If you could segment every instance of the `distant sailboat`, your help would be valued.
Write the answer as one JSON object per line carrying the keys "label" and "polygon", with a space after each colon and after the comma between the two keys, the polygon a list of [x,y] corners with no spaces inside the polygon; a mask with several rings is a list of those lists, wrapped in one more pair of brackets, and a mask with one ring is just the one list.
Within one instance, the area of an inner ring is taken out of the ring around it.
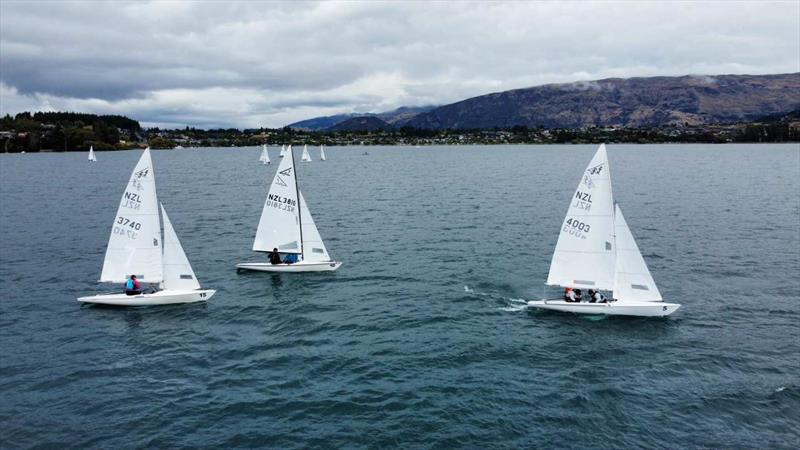
{"label": "distant sailboat", "polygon": [[333,261],[329,255],[300,190],[296,175],[294,157],[290,147],[287,157],[282,160],[271,184],[258,226],[252,250],[259,252],[270,252],[277,247],[283,261],[295,261],[276,264],[267,262],[237,263],[237,269],[271,272],[306,272],[333,271],[341,267],[341,262]]}
{"label": "distant sailboat", "polygon": [[262,146],[262,151],[260,155],[259,160],[263,165],[269,165],[271,162],[269,158],[268,152],[266,143],[265,145],[264,143]]}
{"label": "distant sailboat", "polygon": [[322,161],[326,161],[326,157],[324,147],[324,145],[320,145],[320,160]]}
{"label": "distant sailboat", "polygon": [[96,156],[92,146],[90,146],[90,148],[88,156],[88,161],[91,162],[97,162]]}
{"label": "distant sailboat", "polygon": [[[286,148],[285,143],[283,146],[282,144],[281,150],[279,154],[280,159],[281,158],[284,158],[286,154]],[[289,147],[291,148],[291,144]]]}
{"label": "distant sailboat", "polygon": [[142,284],[160,284],[161,290],[135,295],[129,295],[120,292],[78,298],[78,302],[124,306],[139,306],[197,302],[209,300],[216,291],[201,288],[165,211],[161,204],[164,229],[162,238],[161,226],[154,174],[149,148],[147,148],[132,173],[121,200],[113,223],[104,261],[100,282],[123,283],[134,273]]}
{"label": "distant sailboat", "polygon": [[311,162],[312,160],[308,151],[308,149],[307,145],[304,145],[303,151],[302,154],[301,161],[306,162]]}
{"label": "distant sailboat", "polygon": [[633,316],[666,316],[676,311],[682,305],[664,302],[630,231],[619,207],[613,200],[611,180],[605,145],[601,144],[584,173],[568,209],[551,262],[547,284],[564,287],[612,291],[613,300],[606,303],[568,302],[563,299],[530,301],[527,305],[537,308],[588,314],[622,315]]}

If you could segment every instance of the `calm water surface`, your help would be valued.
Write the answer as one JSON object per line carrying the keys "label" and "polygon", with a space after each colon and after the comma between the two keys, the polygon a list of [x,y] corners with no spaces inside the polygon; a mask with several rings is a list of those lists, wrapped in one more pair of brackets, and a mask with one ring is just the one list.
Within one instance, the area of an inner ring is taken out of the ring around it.
{"label": "calm water surface", "polygon": [[258,165],[258,148],[154,151],[158,191],[202,285],[219,291],[208,305],[137,308],[81,307],[74,298],[108,289],[97,284],[109,231],[123,187],[141,152],[98,153],[99,163],[89,165],[84,154],[0,155],[0,442],[2,448],[256,448],[531,448],[798,448],[800,437],[800,146],[796,145],[608,145],[614,191],[664,297],[685,306],[669,319],[596,318],[525,310],[522,302],[541,297],[557,232],[578,179],[597,146],[329,147],[327,161],[299,165],[298,173],[312,213],[331,254],[345,263],[336,274],[236,274],[235,263],[265,258],[250,251],[267,186],[277,166]]}

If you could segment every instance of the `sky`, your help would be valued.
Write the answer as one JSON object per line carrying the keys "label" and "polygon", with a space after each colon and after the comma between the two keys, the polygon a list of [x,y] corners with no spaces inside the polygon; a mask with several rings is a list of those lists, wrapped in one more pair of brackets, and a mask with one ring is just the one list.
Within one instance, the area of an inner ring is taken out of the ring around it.
{"label": "sky", "polygon": [[442,105],[483,94],[550,83],[562,83],[616,77],[671,75],[759,74],[800,72],[800,0],[724,2],[719,1],[443,2],[405,1],[242,2],[188,1],[0,1],[0,114],[43,110],[125,115],[140,121],[143,126],[217,128],[280,127],[306,118],[344,113],[382,112],[402,106]]}

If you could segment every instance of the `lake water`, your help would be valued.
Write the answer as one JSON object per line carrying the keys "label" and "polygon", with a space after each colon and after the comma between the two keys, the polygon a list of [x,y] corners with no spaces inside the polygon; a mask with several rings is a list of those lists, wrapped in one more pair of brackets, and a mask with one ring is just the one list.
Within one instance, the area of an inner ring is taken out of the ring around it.
{"label": "lake water", "polygon": [[558,230],[576,184],[597,146],[329,147],[326,161],[299,165],[300,184],[330,253],[345,264],[335,273],[313,274],[235,273],[235,263],[266,259],[250,250],[268,185],[277,166],[258,165],[258,148],[153,151],[158,191],[202,286],[219,290],[208,304],[145,308],[80,307],[75,297],[109,290],[97,283],[110,228],[123,188],[141,152],[98,153],[99,163],[89,165],[84,154],[0,155],[0,440],[3,448],[321,448],[798,448],[800,433],[800,145],[608,145],[614,192],[665,299],[684,306],[668,319],[596,318],[524,309],[524,300],[541,298]]}

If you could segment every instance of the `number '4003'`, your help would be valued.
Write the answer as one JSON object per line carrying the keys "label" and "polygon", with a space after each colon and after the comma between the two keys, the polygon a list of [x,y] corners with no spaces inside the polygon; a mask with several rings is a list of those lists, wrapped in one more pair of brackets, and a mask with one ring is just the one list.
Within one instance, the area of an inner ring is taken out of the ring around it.
{"label": "number '4003'", "polygon": [[577,228],[578,230],[588,232],[590,229],[590,225],[583,222],[581,222],[576,219],[571,218],[567,220],[566,224],[574,228]]}
{"label": "number '4003'", "polygon": [[117,223],[124,226],[128,226],[138,231],[139,230],[141,229],[141,223],[140,223],[133,221],[121,216],[119,216],[117,220]]}

